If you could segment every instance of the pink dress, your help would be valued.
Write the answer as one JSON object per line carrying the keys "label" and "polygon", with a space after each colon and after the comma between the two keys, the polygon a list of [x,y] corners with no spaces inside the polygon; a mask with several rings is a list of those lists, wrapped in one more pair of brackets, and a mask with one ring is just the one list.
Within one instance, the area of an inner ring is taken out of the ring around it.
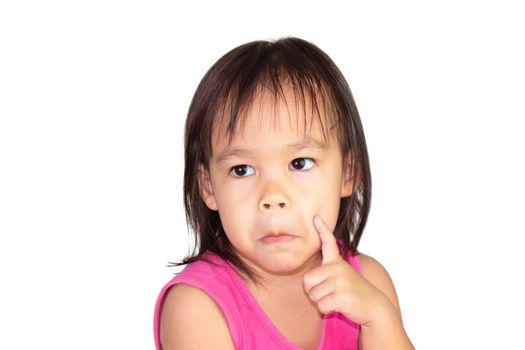
{"label": "pink dress", "polygon": [[[162,350],[159,334],[160,319],[163,303],[169,288],[176,284],[183,283],[203,290],[219,305],[227,321],[235,349],[244,349],[248,350],[259,349],[275,349],[300,350],[280,333],[259,305],[241,277],[231,264],[214,254],[209,253],[206,258],[210,261],[200,260],[186,266],[184,270],[167,283],[161,291],[156,304],[154,318],[154,333],[156,348]],[[323,350],[347,349],[352,350],[358,349],[358,338],[360,326],[339,313],[334,313],[324,316],[322,335],[318,349]],[[357,272],[361,273],[360,265],[356,256],[348,256],[347,261]]]}

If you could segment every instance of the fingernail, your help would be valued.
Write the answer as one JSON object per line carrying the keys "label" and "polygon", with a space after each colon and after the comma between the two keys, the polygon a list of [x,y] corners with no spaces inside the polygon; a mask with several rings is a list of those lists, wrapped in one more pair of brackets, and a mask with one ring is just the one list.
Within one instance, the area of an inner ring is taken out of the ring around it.
{"label": "fingernail", "polygon": [[322,223],[322,219],[318,216],[317,215],[314,219],[314,222],[319,225],[323,224]]}

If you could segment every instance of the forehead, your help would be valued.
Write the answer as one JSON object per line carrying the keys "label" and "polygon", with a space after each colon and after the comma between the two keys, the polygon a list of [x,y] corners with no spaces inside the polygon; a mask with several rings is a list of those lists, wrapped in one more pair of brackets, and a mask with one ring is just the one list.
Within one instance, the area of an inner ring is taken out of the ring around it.
{"label": "forehead", "polygon": [[336,131],[335,119],[329,103],[320,94],[312,95],[305,94],[304,91],[297,91],[288,85],[284,87],[280,94],[266,89],[260,89],[248,103],[240,109],[236,115],[232,113],[231,108],[225,108],[216,118],[213,126],[212,137],[212,156],[235,143],[255,143],[265,136],[271,135],[288,141],[301,140],[323,143],[328,146],[336,140]]}

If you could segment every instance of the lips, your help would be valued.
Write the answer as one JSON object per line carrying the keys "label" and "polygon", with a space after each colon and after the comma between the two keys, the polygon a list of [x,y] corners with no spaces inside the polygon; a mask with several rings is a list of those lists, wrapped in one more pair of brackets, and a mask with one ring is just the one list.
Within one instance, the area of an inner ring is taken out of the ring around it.
{"label": "lips", "polygon": [[291,235],[284,233],[280,233],[276,234],[271,234],[267,235],[261,239],[262,242],[268,244],[281,243],[288,242],[294,239],[295,237]]}

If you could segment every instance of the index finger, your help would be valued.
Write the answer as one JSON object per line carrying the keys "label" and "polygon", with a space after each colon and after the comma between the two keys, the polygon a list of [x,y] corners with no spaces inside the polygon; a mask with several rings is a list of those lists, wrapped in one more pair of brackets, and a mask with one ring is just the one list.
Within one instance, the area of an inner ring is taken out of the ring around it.
{"label": "index finger", "polygon": [[319,233],[320,241],[321,239],[322,260],[322,264],[325,264],[331,262],[340,258],[339,250],[336,239],[331,230],[327,226],[324,222],[319,216],[314,216],[314,225]]}

